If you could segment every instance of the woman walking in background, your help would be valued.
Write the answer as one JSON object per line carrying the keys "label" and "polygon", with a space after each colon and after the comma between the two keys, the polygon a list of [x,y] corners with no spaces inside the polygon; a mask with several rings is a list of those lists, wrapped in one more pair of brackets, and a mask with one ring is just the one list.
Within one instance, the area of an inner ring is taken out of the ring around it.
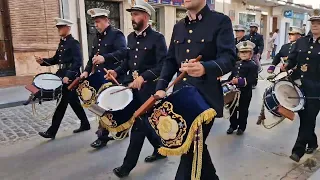
{"label": "woman walking in background", "polygon": [[269,36],[267,42],[268,42],[267,47],[267,59],[268,61],[271,57],[271,53],[273,49],[274,39],[271,37],[273,37],[273,33],[271,32],[270,31]]}

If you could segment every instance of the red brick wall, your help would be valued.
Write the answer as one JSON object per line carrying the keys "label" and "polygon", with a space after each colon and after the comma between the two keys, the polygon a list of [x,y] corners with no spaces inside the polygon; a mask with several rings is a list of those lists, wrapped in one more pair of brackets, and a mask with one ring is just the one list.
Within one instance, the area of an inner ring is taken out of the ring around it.
{"label": "red brick wall", "polygon": [[49,50],[56,47],[59,40],[55,26],[54,18],[59,16],[59,0],[9,0],[9,8],[11,23],[13,43],[14,51],[26,51]]}

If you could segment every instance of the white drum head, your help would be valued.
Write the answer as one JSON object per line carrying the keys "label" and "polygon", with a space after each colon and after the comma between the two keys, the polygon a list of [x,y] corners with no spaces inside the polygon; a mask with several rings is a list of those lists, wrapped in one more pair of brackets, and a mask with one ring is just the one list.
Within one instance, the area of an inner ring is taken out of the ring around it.
{"label": "white drum head", "polygon": [[304,99],[294,98],[288,98],[291,97],[302,97],[304,96],[301,90],[297,87],[292,85],[292,83],[288,81],[278,81],[280,82],[276,83],[274,88],[275,94],[276,97],[279,102],[279,104],[288,109],[294,112],[298,111],[302,109],[305,103],[305,101]]}
{"label": "white drum head", "polygon": [[109,94],[111,93],[122,89],[126,87],[123,86],[113,86],[106,89],[100,93],[97,99],[98,105],[99,106],[104,109],[107,110],[112,111],[116,111],[124,109],[132,100],[133,98],[133,94],[131,90],[129,89],[123,90],[125,91],[118,92],[114,94]]}
{"label": "white drum head", "polygon": [[62,80],[57,76],[53,74],[45,73],[47,74],[40,74],[34,78],[33,82],[36,87],[47,90],[54,90],[62,86]]}
{"label": "white drum head", "polygon": [[280,80],[288,76],[288,73],[286,72],[282,72],[277,75],[276,76],[274,79],[276,81]]}

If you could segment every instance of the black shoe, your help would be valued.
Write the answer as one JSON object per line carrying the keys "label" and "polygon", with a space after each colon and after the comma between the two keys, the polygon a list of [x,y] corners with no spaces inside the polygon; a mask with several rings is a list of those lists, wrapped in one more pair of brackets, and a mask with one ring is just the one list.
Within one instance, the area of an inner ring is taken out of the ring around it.
{"label": "black shoe", "polygon": [[39,132],[38,134],[44,138],[48,138],[55,139],[55,135],[50,134],[47,132]]}
{"label": "black shoe", "polygon": [[90,144],[91,147],[97,149],[101,148],[106,146],[108,141],[104,141],[104,140],[97,139],[97,140]]}
{"label": "black shoe", "polygon": [[126,171],[122,166],[114,169],[113,168],[113,173],[118,177],[120,178],[128,176],[130,172]]}
{"label": "black shoe", "polygon": [[79,133],[85,131],[87,131],[91,129],[90,126],[84,127],[81,126],[81,127],[73,131],[73,133]]}
{"label": "black shoe", "polygon": [[153,154],[149,156],[148,155],[145,159],[145,163],[146,162],[150,163],[158,160],[168,158],[165,156],[163,156],[159,154]]}
{"label": "black shoe", "polygon": [[300,158],[297,154],[293,153],[289,158],[296,162],[299,162],[300,160]]}
{"label": "black shoe", "polygon": [[227,131],[227,134],[232,134],[234,131],[234,129],[230,127]]}
{"label": "black shoe", "polygon": [[240,129],[238,129],[236,135],[243,135],[244,131]]}
{"label": "black shoe", "polygon": [[315,152],[317,148],[317,147],[313,148],[307,148],[305,152],[307,154],[311,154]]}

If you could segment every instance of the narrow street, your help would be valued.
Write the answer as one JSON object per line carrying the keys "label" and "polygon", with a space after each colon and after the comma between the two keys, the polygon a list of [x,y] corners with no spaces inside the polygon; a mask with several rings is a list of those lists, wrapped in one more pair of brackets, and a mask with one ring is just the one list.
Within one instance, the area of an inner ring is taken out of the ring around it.
{"label": "narrow street", "polygon": [[[75,135],[71,131],[78,127],[79,123],[70,108],[69,108],[60,130],[55,140],[46,140],[38,136],[36,132],[44,130],[49,126],[50,120],[33,119],[31,105],[26,107],[22,106],[0,109],[0,180],[103,180],[107,179],[112,180],[119,179],[112,174],[113,168],[120,166],[125,155],[129,139],[109,143],[107,147],[99,150],[93,150],[89,144],[96,139],[95,132],[97,124],[92,114],[88,112],[93,130]],[[299,165],[288,158],[297,135],[299,120],[292,121],[286,120],[274,128],[269,130],[255,124],[260,111],[262,95],[268,83],[264,80],[259,80],[258,88],[254,89],[247,129],[243,136],[231,135],[225,135],[229,124],[228,120],[222,119],[216,119],[215,123],[207,140],[208,146],[219,177],[223,180],[287,180],[295,179],[304,180],[311,176],[319,167],[308,169],[302,163],[313,155],[305,155]],[[179,157],[172,157],[150,164],[143,162],[143,159],[153,151],[151,145],[146,141],[139,161],[136,167],[126,179],[131,180],[148,180],[173,179],[179,162]],[[45,115],[54,110],[54,104],[50,102],[38,107],[38,113]],[[318,151],[313,158],[318,160],[320,156]],[[318,136],[320,133],[319,124],[316,129]],[[274,122],[270,119],[267,124]],[[264,73],[263,77],[268,76]]]}

